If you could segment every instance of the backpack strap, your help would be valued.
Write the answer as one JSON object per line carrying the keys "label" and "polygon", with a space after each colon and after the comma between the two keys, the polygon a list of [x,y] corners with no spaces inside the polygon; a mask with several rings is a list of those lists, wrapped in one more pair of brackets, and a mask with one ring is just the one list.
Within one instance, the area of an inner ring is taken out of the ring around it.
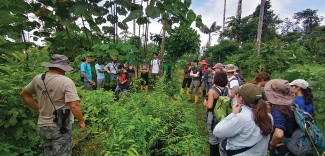
{"label": "backpack strap", "polygon": [[231,81],[238,80],[235,76],[234,78],[230,79],[228,83],[228,88],[231,89],[230,86]]}

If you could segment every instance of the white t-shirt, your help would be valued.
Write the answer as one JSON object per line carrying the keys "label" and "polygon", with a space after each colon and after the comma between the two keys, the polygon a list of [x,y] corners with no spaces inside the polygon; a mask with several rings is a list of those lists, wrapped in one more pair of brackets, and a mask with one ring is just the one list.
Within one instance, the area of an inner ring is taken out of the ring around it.
{"label": "white t-shirt", "polygon": [[[231,79],[237,78],[234,76],[230,77],[228,77],[229,85],[229,96],[231,93],[231,89],[236,86],[239,86],[239,83],[237,79],[235,80],[233,80]],[[233,104],[237,104],[237,97],[235,96],[232,100]],[[229,81],[231,80],[232,80],[233,81]]]}
{"label": "white t-shirt", "polygon": [[159,71],[160,60],[156,59],[157,60],[151,60],[151,63],[150,61],[152,68],[152,73],[156,74],[160,72]]}

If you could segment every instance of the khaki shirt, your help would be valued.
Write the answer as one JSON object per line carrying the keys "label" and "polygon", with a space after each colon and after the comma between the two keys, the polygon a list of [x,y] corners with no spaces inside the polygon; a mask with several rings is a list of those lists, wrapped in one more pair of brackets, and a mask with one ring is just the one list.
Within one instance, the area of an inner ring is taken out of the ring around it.
{"label": "khaki shirt", "polygon": [[[47,93],[42,80],[41,79],[42,74],[37,75],[33,79],[24,89],[31,94],[36,94],[38,100],[39,112],[40,110],[38,121],[38,127],[47,126],[56,126],[56,123],[52,122],[55,117],[53,114],[54,110],[54,106],[57,110],[60,109],[65,109],[69,108],[69,102],[78,101],[80,100],[77,94],[77,91],[75,85],[71,79],[63,75],[47,73],[45,77],[45,82],[48,93]],[[74,120],[74,116],[70,110],[70,124],[72,124]],[[51,103],[50,99],[51,97],[53,104]],[[48,98],[49,93],[50,98]]]}

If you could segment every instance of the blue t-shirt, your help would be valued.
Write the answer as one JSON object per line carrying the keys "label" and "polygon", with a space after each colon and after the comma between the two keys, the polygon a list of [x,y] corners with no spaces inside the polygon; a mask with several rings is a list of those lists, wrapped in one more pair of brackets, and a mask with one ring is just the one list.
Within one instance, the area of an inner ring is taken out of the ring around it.
{"label": "blue t-shirt", "polygon": [[280,109],[276,106],[275,105],[271,112],[271,114],[273,118],[274,124],[274,128],[278,128],[284,131],[284,135],[285,137],[290,138],[292,134],[298,127],[298,126],[294,118],[294,114],[295,113],[291,112],[291,118],[286,118],[286,116],[285,115],[281,113]]}
{"label": "blue t-shirt", "polygon": [[[84,62],[83,62],[80,67],[81,71],[81,72],[85,72],[88,78],[91,79],[92,79],[91,67],[90,64],[88,64]],[[88,82],[88,81],[85,77],[84,82]]]}
{"label": "blue t-shirt", "polygon": [[304,111],[309,113],[311,116],[313,113],[313,105],[312,103],[308,104],[305,103],[305,100],[303,96],[298,96],[294,99],[294,103],[300,106]]}
{"label": "blue t-shirt", "polygon": [[104,65],[102,65],[96,64],[95,66],[97,77],[97,79],[105,79],[105,73],[103,72],[99,72],[98,69],[104,69]]}

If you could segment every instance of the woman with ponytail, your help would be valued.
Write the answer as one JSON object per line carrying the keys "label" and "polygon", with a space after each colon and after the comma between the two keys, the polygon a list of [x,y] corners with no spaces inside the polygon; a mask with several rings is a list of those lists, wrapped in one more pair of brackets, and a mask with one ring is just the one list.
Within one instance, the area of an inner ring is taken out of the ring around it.
{"label": "woman with ponytail", "polygon": [[309,83],[302,79],[298,79],[296,80],[295,80],[290,83],[291,87],[294,92],[296,96],[294,100],[294,103],[300,106],[304,111],[310,113],[308,114],[313,115],[313,109],[314,111],[313,104],[313,95],[311,90],[309,87]]}
{"label": "woman with ponytail", "polygon": [[214,135],[219,138],[224,138],[220,145],[220,153],[222,156],[227,155],[237,155],[244,156],[248,155],[261,156],[266,156],[270,137],[273,127],[272,123],[273,121],[272,117],[269,113],[265,102],[262,98],[262,92],[260,88],[255,85],[251,83],[247,83],[239,87],[234,88],[237,92],[237,104],[232,105],[232,113],[219,122],[216,126],[213,132]]}

